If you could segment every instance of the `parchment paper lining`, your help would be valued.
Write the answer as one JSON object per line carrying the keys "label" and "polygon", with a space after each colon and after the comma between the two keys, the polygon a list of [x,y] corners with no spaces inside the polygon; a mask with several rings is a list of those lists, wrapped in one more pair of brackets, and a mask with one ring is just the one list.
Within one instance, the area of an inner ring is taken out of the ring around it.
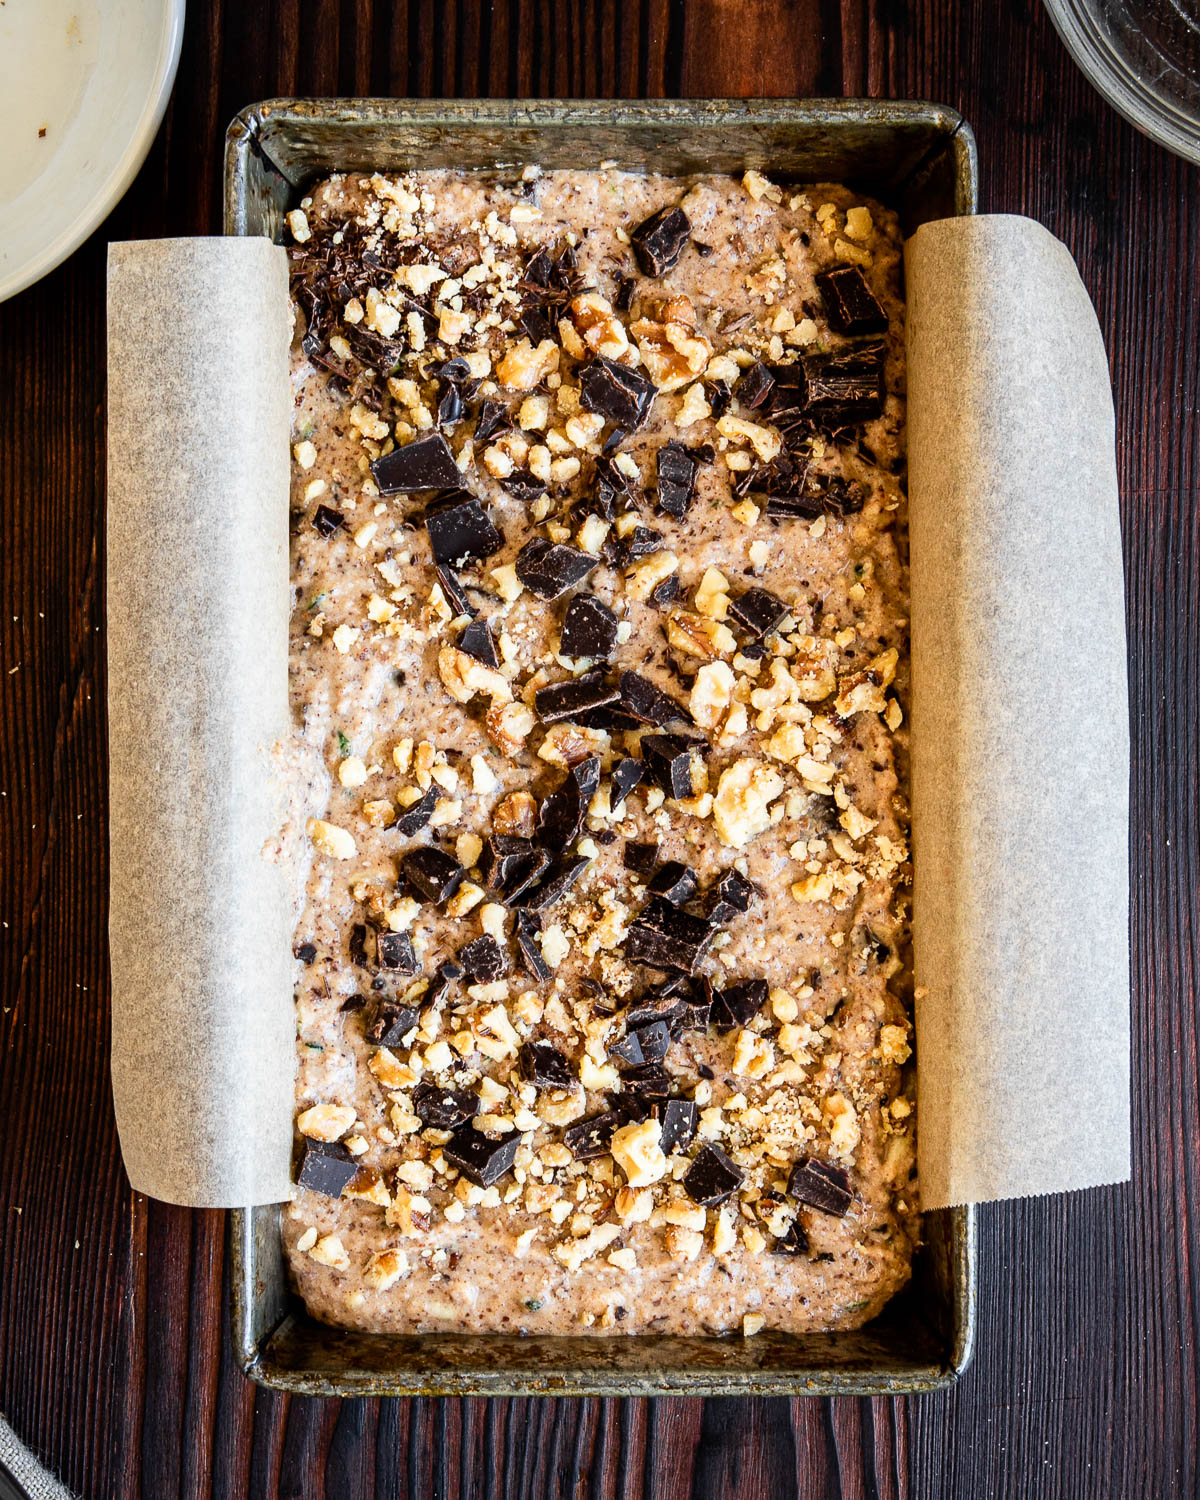
{"label": "parchment paper lining", "polygon": [[[1127,747],[1122,590],[1111,398],[1097,320],[1066,249],[1032,221],[1001,217],[950,220],[921,228],[907,249],[914,703],[912,709],[920,1172],[925,1207],[1087,1186],[1128,1176]],[[262,240],[198,240],[114,245],[110,257],[109,533],[110,789],[114,1095],[125,1162],[134,1186],[158,1198],[201,1206],[259,1204],[289,1197],[294,1042],[288,893],[280,870],[262,857],[283,816],[266,751],[287,729],[288,316],[285,255]]]}

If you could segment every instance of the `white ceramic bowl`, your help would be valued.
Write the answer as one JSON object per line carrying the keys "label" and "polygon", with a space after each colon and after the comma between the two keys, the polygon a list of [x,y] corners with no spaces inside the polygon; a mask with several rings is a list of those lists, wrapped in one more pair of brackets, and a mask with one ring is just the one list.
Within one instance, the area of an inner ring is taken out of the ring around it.
{"label": "white ceramic bowl", "polygon": [[89,236],[125,193],[145,158],[165,112],[178,62],[184,19],[185,0],[6,0],[0,13],[0,300],[10,297],[51,271]]}

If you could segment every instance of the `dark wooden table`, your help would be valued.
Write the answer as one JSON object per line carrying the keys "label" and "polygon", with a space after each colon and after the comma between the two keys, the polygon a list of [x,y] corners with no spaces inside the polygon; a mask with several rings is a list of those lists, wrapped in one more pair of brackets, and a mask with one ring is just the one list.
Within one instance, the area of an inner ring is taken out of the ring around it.
{"label": "dark wooden table", "polygon": [[[62,269],[0,308],[0,918],[0,1409],[73,1489],[93,1498],[522,1496],[905,1497],[1195,1496],[1197,1487],[1200,1118],[1197,1053],[1200,514],[1200,176],[1119,121],[1077,73],[1036,0],[571,0],[407,4],[400,0],[192,0],[173,105],[142,173],[113,217]],[[219,232],[223,128],[241,105],[276,95],[869,95],[936,99],[961,109],[979,136],[983,209],[1036,215],[1069,245],[1095,300],[1112,356],[1124,518],[1133,740],[1133,975],[1134,1179],[1132,1185],[982,1211],[981,1319],[975,1364],[951,1394],[910,1400],[291,1401],[246,1383],[230,1358],[222,1214],[175,1210],[131,1194],[118,1157],[108,1084],[104,660],[104,262],[108,239]]]}

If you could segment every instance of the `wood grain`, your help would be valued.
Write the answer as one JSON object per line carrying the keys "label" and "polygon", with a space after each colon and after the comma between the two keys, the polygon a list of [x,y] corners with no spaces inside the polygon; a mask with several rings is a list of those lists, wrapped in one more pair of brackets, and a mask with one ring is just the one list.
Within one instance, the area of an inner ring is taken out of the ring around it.
{"label": "wood grain", "polygon": [[[1072,66],[1036,0],[984,6],[961,0],[394,0],[213,0],[190,5],[175,100],[143,171],[112,218],[63,268],[0,308],[0,1101],[0,1408],[77,1493],[100,1499],[520,1497],[931,1500],[989,1497],[1194,1496],[1197,1492],[1197,1308],[1200,1303],[1200,1063],[1197,1042],[1200,539],[1200,182],[1195,171],[1143,140],[1101,103]],[[1125,531],[1133,752],[1134,1182],[1129,1186],[984,1210],[981,1308],[978,1356],[956,1391],[935,1398],[891,1401],[291,1401],[245,1383],[230,1355],[223,1219],[135,1199],[121,1173],[108,1087],[103,613],[104,247],[108,238],[213,232],[219,228],[221,134],[236,109],[264,95],[333,93],[599,96],[844,93],[933,98],[961,108],[978,132],[985,208],[1038,216],[1072,248],[1096,304],[1112,356]]]}

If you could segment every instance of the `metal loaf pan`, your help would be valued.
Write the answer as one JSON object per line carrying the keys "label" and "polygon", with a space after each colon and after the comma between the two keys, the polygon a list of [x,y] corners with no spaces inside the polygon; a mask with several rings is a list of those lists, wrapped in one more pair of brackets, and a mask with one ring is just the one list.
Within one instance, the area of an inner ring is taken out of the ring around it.
{"label": "metal loaf pan", "polygon": [[[522,166],[597,168],[603,160],[629,170],[678,174],[759,170],[793,182],[840,181],[858,187],[898,210],[907,234],[924,221],[976,211],[976,156],[971,130],[954,110],[926,103],[869,101],[561,101],[274,100],[244,109],[228,129],[225,170],[225,231],[281,238],[284,215],[313,181],[333,171],[453,167],[482,170]],[[881,1394],[928,1391],[952,1384],[971,1358],[976,1302],[975,1220],[970,1207],[928,1214],[911,1284],[867,1328],[851,1333],[739,1336],[372,1336],[335,1330],[311,1319],[288,1286],[277,1204],[230,1214],[234,1333],[238,1359],[247,1376],[263,1384],[305,1396],[564,1394],[586,1395]]]}

